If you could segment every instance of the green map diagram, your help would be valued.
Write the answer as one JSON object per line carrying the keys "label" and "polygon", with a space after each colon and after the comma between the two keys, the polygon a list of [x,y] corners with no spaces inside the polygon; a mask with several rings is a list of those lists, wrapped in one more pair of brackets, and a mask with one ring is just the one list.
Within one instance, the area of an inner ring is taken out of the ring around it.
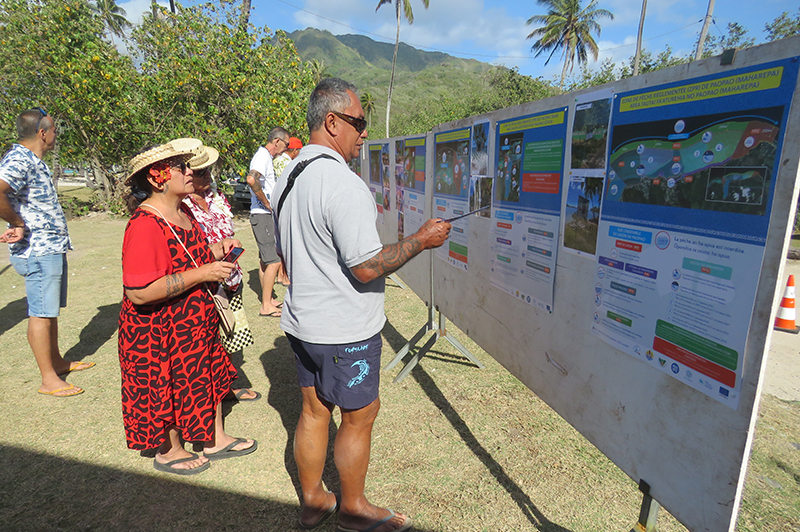
{"label": "green map diagram", "polygon": [[612,145],[616,146],[609,157],[607,201],[616,201],[761,215],[766,212],[768,187],[777,148],[776,140],[780,131],[778,120],[771,118],[781,116],[783,108],[772,108],[766,117],[753,114],[724,117],[717,116],[695,117],[689,119],[614,126]]}

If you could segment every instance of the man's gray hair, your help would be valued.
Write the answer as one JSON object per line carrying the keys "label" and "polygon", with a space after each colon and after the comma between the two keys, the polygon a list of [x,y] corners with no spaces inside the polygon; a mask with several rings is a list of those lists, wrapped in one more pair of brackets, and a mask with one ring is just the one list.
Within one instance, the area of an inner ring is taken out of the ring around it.
{"label": "man's gray hair", "polygon": [[289,132],[285,128],[281,127],[274,127],[269,132],[267,140],[267,144],[268,144],[278,138],[284,139],[290,137]]}
{"label": "man's gray hair", "polygon": [[332,111],[342,112],[351,105],[350,95],[346,91],[350,91],[357,95],[357,89],[353,84],[337,78],[324,78],[316,87],[310,96],[306,119],[309,131],[314,131],[322,127],[327,114]]}
{"label": "man's gray hair", "polygon": [[45,114],[37,108],[33,108],[22,112],[18,115],[15,123],[18,141],[26,140],[35,137],[39,130],[43,129],[48,132],[54,124],[50,116]]}

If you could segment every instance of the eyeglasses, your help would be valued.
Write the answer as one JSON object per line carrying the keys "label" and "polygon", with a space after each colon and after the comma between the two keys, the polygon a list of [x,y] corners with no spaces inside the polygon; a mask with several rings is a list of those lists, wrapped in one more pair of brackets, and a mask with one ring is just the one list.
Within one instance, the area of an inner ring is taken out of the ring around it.
{"label": "eyeglasses", "polygon": [[282,138],[277,138],[277,140],[279,140],[284,143],[285,147],[288,148],[289,143],[290,142]]}
{"label": "eyeglasses", "polygon": [[39,111],[40,115],[39,119],[37,120],[36,127],[36,132],[40,131],[40,126],[41,122],[44,117],[48,116],[48,113],[41,107],[34,107],[33,109]]}
{"label": "eyeglasses", "polygon": [[359,118],[335,111],[330,112],[343,120],[349,124],[360,134],[361,134],[366,130],[367,126],[367,121],[362,118]]}

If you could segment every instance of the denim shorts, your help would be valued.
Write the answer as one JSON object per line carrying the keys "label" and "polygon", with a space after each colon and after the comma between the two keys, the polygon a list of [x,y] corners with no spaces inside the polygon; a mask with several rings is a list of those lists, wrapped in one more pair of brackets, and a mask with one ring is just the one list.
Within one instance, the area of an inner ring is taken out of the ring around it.
{"label": "denim shorts", "polygon": [[378,398],[380,375],[380,363],[382,340],[379,332],[367,340],[346,344],[314,344],[305,342],[287,333],[288,338],[294,351],[299,384],[302,387],[315,387],[317,395],[324,400],[347,410],[357,410],[370,404]]}
{"label": "denim shorts", "polygon": [[54,318],[59,316],[60,308],[66,307],[67,301],[67,264],[66,253],[53,254],[23,258],[11,256],[10,261],[15,270],[25,278],[25,283],[29,316],[44,318]]}

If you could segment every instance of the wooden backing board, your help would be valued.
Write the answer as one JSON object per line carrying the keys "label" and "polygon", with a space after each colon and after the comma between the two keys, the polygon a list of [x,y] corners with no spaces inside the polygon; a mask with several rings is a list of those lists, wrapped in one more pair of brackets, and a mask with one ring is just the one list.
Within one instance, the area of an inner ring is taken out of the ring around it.
{"label": "wooden backing board", "polygon": [[[442,313],[547,403],[637,483],[641,479],[650,484],[652,496],[691,531],[733,531],[741,497],[775,313],[784,287],[778,287],[790,238],[798,195],[798,151],[794,148],[800,144],[800,103],[797,88],[785,133],[781,163],[778,168],[771,217],[748,338],[742,361],[742,383],[738,408],[732,409],[606,344],[591,333],[595,260],[559,250],[556,269],[553,314],[541,311],[493,288],[489,282],[489,236],[492,220],[472,217],[469,225],[470,237],[469,270],[461,271],[436,258],[417,258],[401,269],[401,277],[427,302],[430,296],[426,279],[433,259],[433,288],[436,305]],[[583,94],[612,86],[617,93],[718,73],[800,55],[800,37],[739,51],[732,66],[721,66],[719,56],[586,90]],[[496,121],[567,106],[572,113],[577,94],[573,93],[483,115],[491,120],[492,148]],[[476,116],[434,128],[433,133],[470,126],[476,121]],[[427,193],[429,209],[432,201],[432,157],[428,157]],[[396,220],[394,216],[394,237],[384,230],[385,243],[396,241]],[[433,134],[428,134],[428,150],[433,153]],[[571,160],[568,142],[565,160]]]}

